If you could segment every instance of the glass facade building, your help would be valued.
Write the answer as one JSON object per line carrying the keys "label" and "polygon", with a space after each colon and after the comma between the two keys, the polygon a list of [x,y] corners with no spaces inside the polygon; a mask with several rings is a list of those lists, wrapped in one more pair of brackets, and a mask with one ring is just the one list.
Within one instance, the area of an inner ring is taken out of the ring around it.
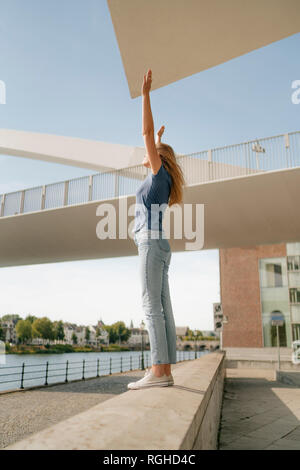
{"label": "glass facade building", "polygon": [[270,347],[277,346],[277,335],[276,326],[272,326],[271,319],[273,313],[281,313],[284,317],[284,325],[279,327],[279,338],[280,346],[285,347],[291,347],[292,342],[300,339],[300,242],[295,243],[286,243],[286,252],[287,256],[283,257],[267,258],[263,258],[259,259],[259,271],[260,293],[261,310],[263,333],[263,343],[264,347]]}

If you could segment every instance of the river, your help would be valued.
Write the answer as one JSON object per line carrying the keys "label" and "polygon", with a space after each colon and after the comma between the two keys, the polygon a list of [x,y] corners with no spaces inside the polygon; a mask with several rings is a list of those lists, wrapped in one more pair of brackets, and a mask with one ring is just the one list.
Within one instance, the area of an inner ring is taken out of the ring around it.
{"label": "river", "polygon": [[[5,361],[0,362],[0,391],[15,389],[19,389],[22,383],[22,368],[23,370],[23,387],[26,388],[32,386],[45,384],[47,378],[47,384],[65,382],[65,379],[72,380],[97,376],[97,371],[100,376],[118,372],[123,372],[128,370],[141,368],[141,351],[123,351],[121,352],[103,352],[48,354],[8,354],[4,356]],[[195,351],[177,351],[177,362],[184,360],[195,359]],[[144,352],[144,367],[151,367],[151,354],[148,350]],[[197,358],[204,354],[210,353],[208,351],[197,351]],[[23,362],[25,365],[23,369]]]}

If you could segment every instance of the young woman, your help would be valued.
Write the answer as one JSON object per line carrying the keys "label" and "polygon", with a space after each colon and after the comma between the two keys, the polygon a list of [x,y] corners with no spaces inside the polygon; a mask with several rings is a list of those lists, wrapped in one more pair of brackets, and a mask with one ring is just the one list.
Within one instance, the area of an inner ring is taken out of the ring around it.
{"label": "young woman", "polygon": [[142,302],[150,343],[152,366],[139,381],[128,383],[128,389],[138,389],[153,386],[166,386],[175,384],[171,373],[171,364],[176,364],[176,330],[169,290],[168,273],[171,257],[171,249],[162,227],[163,214],[167,206],[182,202],[182,186],[186,183],[181,169],[177,163],[174,151],[171,146],[161,142],[161,137],[164,131],[164,126],[157,132],[156,143],[154,139],[154,126],[150,103],[150,91],[152,79],[152,73],[150,69],[143,79],[142,91],[143,113],[142,117],[143,131],[143,136],[147,153],[144,158],[143,165],[152,169],[136,192],[136,203],[134,237],[134,241],[138,248],[140,264],[140,274],[142,289]]}

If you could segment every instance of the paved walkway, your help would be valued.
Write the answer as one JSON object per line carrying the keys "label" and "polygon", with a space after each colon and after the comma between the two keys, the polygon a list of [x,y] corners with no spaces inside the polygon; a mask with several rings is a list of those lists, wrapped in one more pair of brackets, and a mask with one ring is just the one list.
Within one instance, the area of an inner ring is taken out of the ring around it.
{"label": "paved walkway", "polygon": [[[137,370],[120,373],[116,373],[108,376],[65,384],[61,384],[32,390],[18,391],[0,395],[0,448],[3,448],[11,444],[60,421],[64,420],[85,410],[99,403],[110,399],[117,395],[128,391],[127,384],[144,376],[145,371]],[[182,362],[172,365],[172,370],[181,366]]]}
{"label": "paved walkway", "polygon": [[224,387],[223,403],[219,435],[219,450],[296,450],[300,450],[300,388],[284,384],[275,380],[275,370],[238,369],[226,369],[226,377]]}

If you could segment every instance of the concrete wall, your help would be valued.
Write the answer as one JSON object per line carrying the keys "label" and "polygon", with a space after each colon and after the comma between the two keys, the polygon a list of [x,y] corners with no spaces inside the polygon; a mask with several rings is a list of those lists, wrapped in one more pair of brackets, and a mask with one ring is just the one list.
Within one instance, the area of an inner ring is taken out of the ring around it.
{"label": "concrete wall", "polygon": [[59,423],[9,446],[4,449],[63,450],[67,449],[80,450],[120,449],[165,450],[215,450],[217,446],[217,439],[222,402],[223,389],[225,373],[225,353],[221,351],[207,354],[195,360],[185,361],[173,371],[174,386],[164,387],[155,387],[137,390],[130,390]]}

